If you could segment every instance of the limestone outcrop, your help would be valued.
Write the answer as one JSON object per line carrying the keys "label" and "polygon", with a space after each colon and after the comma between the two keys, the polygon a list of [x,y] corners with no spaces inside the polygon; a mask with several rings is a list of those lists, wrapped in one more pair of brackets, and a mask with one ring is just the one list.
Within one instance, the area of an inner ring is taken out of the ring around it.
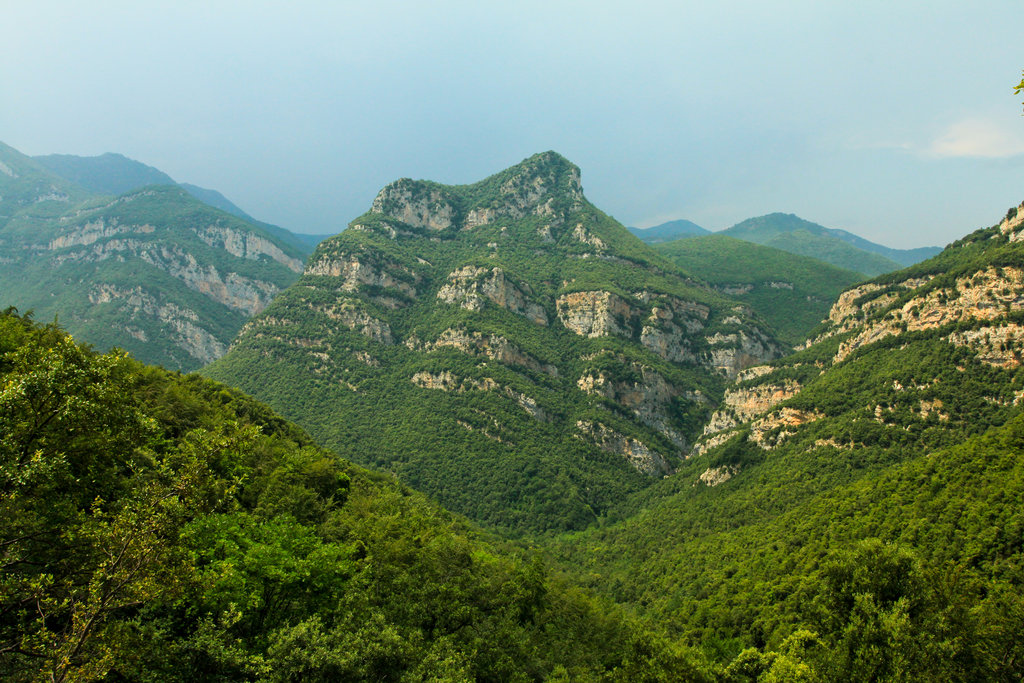
{"label": "limestone outcrop", "polygon": [[672,469],[662,455],[649,448],[639,440],[625,436],[599,422],[584,420],[578,420],[576,426],[579,432],[578,437],[595,445],[604,451],[625,457],[629,464],[641,473],[651,476],[671,474]]}
{"label": "limestone outcrop", "polygon": [[523,284],[513,282],[500,267],[488,268],[472,266],[464,266],[449,274],[446,282],[437,293],[437,299],[445,303],[457,305],[467,310],[478,311],[488,302],[522,316],[539,325],[548,325],[547,314],[542,306],[532,301],[528,296],[528,288]]}

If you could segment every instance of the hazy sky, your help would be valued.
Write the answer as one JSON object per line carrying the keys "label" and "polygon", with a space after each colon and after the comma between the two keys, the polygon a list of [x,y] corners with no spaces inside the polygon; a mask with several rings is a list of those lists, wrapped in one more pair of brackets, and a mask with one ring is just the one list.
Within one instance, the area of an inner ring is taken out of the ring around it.
{"label": "hazy sky", "polygon": [[1024,116],[1012,89],[1023,69],[1021,0],[883,0],[608,2],[515,1],[203,2],[64,2],[0,0],[0,140],[28,154],[120,152],[188,182],[219,190],[252,215],[299,232],[335,233],[368,208],[379,187],[401,176],[451,183],[471,183],[540,151],[555,149],[580,166],[589,200],[627,225],[646,226],[681,217],[717,230],[749,217],[780,210],[896,247],[945,244],[975,228],[996,223],[1006,209],[1024,199]]}

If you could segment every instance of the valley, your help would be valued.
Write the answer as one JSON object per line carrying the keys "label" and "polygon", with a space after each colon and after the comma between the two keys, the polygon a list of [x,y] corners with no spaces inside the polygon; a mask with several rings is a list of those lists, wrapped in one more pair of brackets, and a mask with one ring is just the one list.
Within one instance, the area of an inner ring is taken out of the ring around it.
{"label": "valley", "polygon": [[[315,245],[244,214],[210,206],[176,183],[124,188],[109,180],[149,174],[125,161],[51,160],[46,165],[3,147],[0,283],[12,308],[0,316],[0,409],[5,562],[0,662],[29,681],[38,662],[61,674],[134,677],[425,680],[1015,680],[1020,672],[1024,572],[1024,421],[1024,205],[943,249],[895,250],[785,214],[769,214],[712,235],[686,220],[645,231],[626,228],[586,199],[580,168],[554,151],[538,154],[473,184],[454,185],[404,178],[387,184],[345,230]],[[120,547],[132,570],[103,558],[107,547]]]}

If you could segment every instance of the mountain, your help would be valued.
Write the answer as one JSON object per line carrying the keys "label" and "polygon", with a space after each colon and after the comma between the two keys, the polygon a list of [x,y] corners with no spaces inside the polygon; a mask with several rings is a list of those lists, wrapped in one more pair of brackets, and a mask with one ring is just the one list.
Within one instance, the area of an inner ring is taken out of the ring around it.
{"label": "mountain", "polygon": [[909,250],[892,249],[870,242],[843,230],[830,229],[790,214],[774,213],[768,215],[749,219],[723,231],[722,234],[818,259],[839,267],[870,275],[877,275],[907,266],[934,255],[941,251],[938,247],[927,247]]}
{"label": "mountain", "polygon": [[151,185],[178,185],[199,201],[258,226],[275,237],[308,254],[325,236],[297,234],[275,225],[257,221],[218,191],[201,187],[188,183],[178,183],[165,173],[155,168],[115,153],[106,153],[98,156],[89,157],[61,154],[38,156],[33,159],[42,167],[92,193],[100,195],[120,195]]}
{"label": "mountain", "polygon": [[43,320],[58,317],[67,329],[103,349],[118,345],[141,359],[184,370],[192,370],[220,356],[245,321],[299,276],[306,253],[255,225],[203,204],[177,186],[151,186],[114,197],[95,195],[47,171],[35,161],[6,146],[0,149],[0,290],[4,295],[3,305],[33,310]]}
{"label": "mountain", "polygon": [[[800,641],[800,657],[822,680],[898,680],[903,672],[915,672],[907,680],[1017,680],[1021,674],[1020,615],[1024,613],[1024,539],[1019,511],[1024,500],[1024,420],[1020,406],[1024,390],[1024,204],[996,226],[972,233],[929,260],[856,286],[843,292],[815,337],[798,353],[742,372],[726,393],[688,460],[675,475],[639,493],[614,512],[624,521],[563,539],[558,546],[565,566],[581,581],[612,596],[692,642],[717,640],[726,661],[744,647],[771,648]],[[765,664],[752,649],[745,659]]]}
{"label": "mountain", "polygon": [[54,174],[64,178],[97,195],[119,195],[149,185],[172,185],[177,184],[171,177],[155,168],[115,153],[107,153],[97,156],[89,157],[61,154],[53,154],[34,157],[35,161]]}
{"label": "mountain", "polygon": [[473,185],[455,186],[401,179],[380,190],[369,212],[354,220],[346,231],[320,244],[299,280],[245,326],[226,356],[203,372],[254,394],[309,430],[317,439],[360,463],[387,470],[457,512],[509,533],[580,528],[592,523],[619,500],[673,472],[699,432],[728,377],[784,351],[744,305],[690,279],[585,199],[577,166],[548,151]]}
{"label": "mountain", "polygon": [[836,267],[819,260],[729,237],[723,234],[710,235],[681,239],[654,245],[655,250],[687,272],[706,281],[725,294],[746,303],[771,326],[772,331],[784,342],[793,345],[803,342],[807,336],[827,315],[832,304],[845,288],[865,278],[862,274]]}
{"label": "mountain", "polygon": [[629,227],[629,231],[648,244],[654,244],[693,236],[708,235],[709,231],[690,221],[682,219],[668,222],[647,228],[641,228]]}
{"label": "mountain", "polygon": [[568,680],[620,681],[664,679],[667,670],[691,680],[705,680],[700,652],[683,648],[559,578],[536,556],[487,539],[478,530],[389,478],[355,466],[315,445],[303,431],[242,393],[199,377],[142,365],[118,353],[99,355],[74,343],[57,328],[0,311],[0,471],[0,541],[4,566],[0,606],[0,669],[8,681],[71,680],[250,681],[254,680],[491,681]]}
{"label": "mountain", "polygon": [[25,220],[45,221],[59,215],[68,207],[90,197],[90,193],[74,183],[53,174],[33,160],[1,142],[0,145],[0,227],[18,215]]}

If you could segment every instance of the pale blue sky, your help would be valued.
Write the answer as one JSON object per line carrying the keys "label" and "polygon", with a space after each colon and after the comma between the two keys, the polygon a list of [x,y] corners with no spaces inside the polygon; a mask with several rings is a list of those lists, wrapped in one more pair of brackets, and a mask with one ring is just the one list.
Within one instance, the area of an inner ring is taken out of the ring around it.
{"label": "pale blue sky", "polygon": [[35,0],[0,6],[0,140],[28,154],[119,152],[159,168],[179,180],[217,189],[255,216],[299,232],[334,233],[367,208],[379,187],[402,176],[470,183],[537,152],[553,148],[580,165],[589,199],[626,224],[644,226],[684,217],[714,230],[750,217],[780,210],[896,247],[946,243],[997,219],[1024,197],[1024,117],[1012,89],[1023,69],[1020,0],[683,2],[325,2],[55,2]]}

